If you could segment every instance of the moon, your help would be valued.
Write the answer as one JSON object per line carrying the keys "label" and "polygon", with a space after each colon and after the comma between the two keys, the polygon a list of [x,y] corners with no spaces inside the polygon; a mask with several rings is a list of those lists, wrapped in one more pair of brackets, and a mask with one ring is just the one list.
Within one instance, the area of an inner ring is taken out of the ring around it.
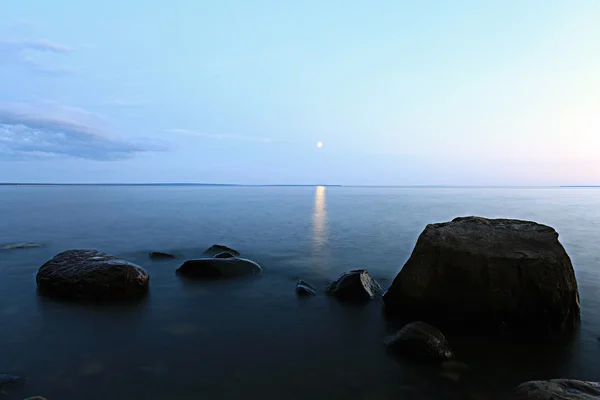
{"label": "moon", "polygon": [[317,144],[317,146],[319,149],[323,147],[323,143],[320,141],[318,141]]}

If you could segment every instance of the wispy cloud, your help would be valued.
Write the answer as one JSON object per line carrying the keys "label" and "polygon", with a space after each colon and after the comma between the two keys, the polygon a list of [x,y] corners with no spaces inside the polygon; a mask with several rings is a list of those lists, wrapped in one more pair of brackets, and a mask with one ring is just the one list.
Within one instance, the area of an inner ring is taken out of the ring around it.
{"label": "wispy cloud", "polygon": [[82,118],[82,114],[66,108],[63,113],[56,113],[51,115],[46,112],[30,106],[17,104],[0,105],[0,159],[11,160],[15,159],[66,156],[105,161],[118,160],[132,157],[137,153],[148,151],[158,151],[157,146],[147,146],[135,144],[109,136],[100,127]]}
{"label": "wispy cloud", "polygon": [[14,63],[31,71],[42,74],[55,76],[60,75],[70,75],[75,73],[75,71],[67,68],[54,66],[39,62],[36,58],[34,54],[45,53],[50,53],[60,55],[71,53],[76,50],[71,47],[44,39],[38,40],[20,40],[0,39],[0,63]]}
{"label": "wispy cloud", "polygon": [[245,135],[235,134],[226,134],[208,133],[191,130],[187,129],[183,129],[176,128],[166,130],[171,133],[175,133],[195,136],[213,139],[220,140],[248,141],[268,143],[273,141],[273,139],[266,137],[261,137]]}

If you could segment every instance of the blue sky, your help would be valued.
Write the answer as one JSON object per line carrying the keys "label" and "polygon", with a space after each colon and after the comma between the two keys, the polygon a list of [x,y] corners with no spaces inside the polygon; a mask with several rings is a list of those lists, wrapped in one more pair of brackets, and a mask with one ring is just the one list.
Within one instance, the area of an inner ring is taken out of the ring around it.
{"label": "blue sky", "polygon": [[501,1],[258,1],[151,1],[7,0],[0,14],[0,182],[176,182],[411,185],[428,184],[463,185],[600,184],[600,2],[595,0]]}

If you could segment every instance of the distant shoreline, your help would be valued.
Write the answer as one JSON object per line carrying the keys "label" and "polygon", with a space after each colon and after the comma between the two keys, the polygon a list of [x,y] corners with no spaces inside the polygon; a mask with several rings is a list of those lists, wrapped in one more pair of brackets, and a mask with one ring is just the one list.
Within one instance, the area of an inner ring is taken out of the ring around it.
{"label": "distant shoreline", "polygon": [[358,188],[362,187],[369,188],[471,188],[475,189],[494,188],[513,188],[517,189],[546,188],[600,188],[600,185],[565,185],[543,186],[478,186],[456,185],[350,185],[328,184],[304,184],[300,185],[294,184],[228,184],[206,183],[0,183],[0,186],[38,186],[42,187],[53,186],[93,186],[116,187],[214,187],[315,187],[319,186],[326,187],[354,187]]}

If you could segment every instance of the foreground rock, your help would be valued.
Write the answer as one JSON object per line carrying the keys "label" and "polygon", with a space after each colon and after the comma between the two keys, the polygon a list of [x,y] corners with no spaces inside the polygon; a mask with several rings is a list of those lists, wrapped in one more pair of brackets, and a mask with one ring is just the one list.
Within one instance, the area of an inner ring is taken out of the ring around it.
{"label": "foreground rock", "polygon": [[488,332],[518,334],[551,334],[568,332],[578,325],[580,310],[578,288],[570,258],[559,241],[557,232],[551,227],[527,221],[462,217],[449,222],[428,225],[420,236],[410,257],[383,298],[388,313],[405,317],[422,318],[455,326],[470,325],[486,328]]}
{"label": "foreground rock", "polygon": [[547,381],[532,381],[523,383],[514,389],[514,395],[511,399],[518,400],[596,400],[600,399],[600,383],[594,382],[564,379],[556,379]]}
{"label": "foreground rock", "polygon": [[371,300],[377,296],[382,294],[383,290],[379,284],[369,276],[368,271],[363,269],[364,270],[352,270],[343,274],[336,280],[328,285],[326,289],[326,293],[334,296],[341,300],[351,302],[363,302]]}
{"label": "foreground rock", "polygon": [[203,252],[206,254],[212,256],[214,256],[222,252],[227,252],[237,257],[241,255],[240,254],[239,252],[226,246],[217,244],[214,244]]}
{"label": "foreground rock", "polygon": [[38,288],[42,294],[54,297],[96,300],[117,300],[134,298],[141,296],[147,292],[149,284],[149,275],[144,269],[136,265],[113,256],[94,250],[70,250],[58,254],[39,269],[36,278]]}
{"label": "foreground rock", "polygon": [[153,260],[159,260],[176,259],[176,256],[175,256],[171,254],[160,252],[151,252],[150,254],[150,258]]}
{"label": "foreground rock", "polygon": [[203,278],[208,279],[212,278],[233,277],[260,274],[263,270],[258,264],[250,260],[239,258],[204,258],[202,259],[190,260],[181,265],[177,270],[179,274],[193,278]]}
{"label": "foreground rock", "polygon": [[316,294],[316,290],[314,287],[302,280],[299,280],[296,286],[296,293],[300,296],[315,296]]}
{"label": "foreground rock", "polygon": [[223,251],[225,252],[221,252],[215,255],[214,258],[235,258],[235,255],[227,251]]}
{"label": "foreground rock", "polygon": [[443,361],[453,358],[453,353],[444,335],[438,329],[433,326],[423,322],[418,321],[407,324],[393,336],[386,341],[388,348],[393,351],[410,358],[422,361]]}

